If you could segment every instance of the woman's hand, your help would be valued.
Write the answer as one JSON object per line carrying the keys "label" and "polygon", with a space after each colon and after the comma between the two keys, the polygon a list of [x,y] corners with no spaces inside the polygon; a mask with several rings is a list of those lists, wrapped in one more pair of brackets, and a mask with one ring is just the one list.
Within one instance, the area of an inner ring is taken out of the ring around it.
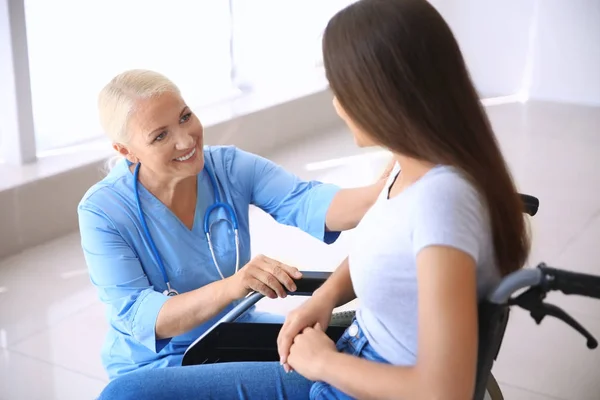
{"label": "woman's hand", "polygon": [[386,183],[396,164],[395,159],[390,160],[385,169],[374,183],[363,187],[341,189],[334,197],[331,202],[326,215],[326,227],[328,231],[338,232],[353,229],[358,225],[366,213],[373,205],[377,200],[385,186]]}
{"label": "woman's hand", "polygon": [[287,265],[263,255],[258,255],[231,277],[227,278],[233,299],[239,299],[244,297],[249,293],[253,291],[259,292],[268,298],[286,297],[286,289],[292,292],[296,291],[296,285],[293,279],[300,279],[302,276],[298,269]]}
{"label": "woman's hand", "polygon": [[392,172],[397,162],[395,158],[392,158],[388,163],[385,168],[378,180],[379,181],[387,181],[387,180]]}
{"label": "woman's hand", "polygon": [[290,353],[288,359],[289,366],[306,378],[313,381],[321,380],[324,369],[327,368],[327,361],[331,355],[337,352],[335,344],[326,334],[318,322],[314,327],[308,327],[303,330],[302,333],[296,336],[290,349]]}
{"label": "woman's hand", "polygon": [[321,296],[317,292],[301,306],[289,313],[278,336],[277,342],[280,361],[288,373],[290,370],[288,359],[290,349],[296,337],[306,328],[313,328],[316,324],[327,327],[331,319],[332,312],[335,307],[335,300]]}

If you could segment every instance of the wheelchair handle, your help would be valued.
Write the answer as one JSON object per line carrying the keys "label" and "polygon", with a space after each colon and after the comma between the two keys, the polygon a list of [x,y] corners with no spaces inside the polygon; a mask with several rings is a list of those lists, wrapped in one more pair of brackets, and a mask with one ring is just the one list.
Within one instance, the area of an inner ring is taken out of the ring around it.
{"label": "wheelchair handle", "polygon": [[495,304],[505,304],[516,291],[531,287],[539,287],[545,292],[556,290],[561,291],[565,294],[573,294],[600,299],[600,276],[597,276],[581,273],[548,267],[545,263],[541,263],[534,269],[523,269],[512,273],[503,279],[489,297],[488,301]]}
{"label": "wheelchair handle", "polygon": [[[558,307],[544,302],[547,293],[552,290],[558,290],[566,294],[575,294],[600,299],[600,277],[591,275],[547,267],[545,263],[540,263],[535,269],[524,269],[514,272],[503,279],[488,299],[490,303],[509,306],[516,305],[530,312],[531,317],[539,324],[548,315],[562,320],[581,334],[586,338],[588,348],[594,349],[599,345],[594,337],[570,315]],[[528,289],[521,294],[514,298],[510,296],[520,289]]]}
{"label": "wheelchair handle", "polygon": [[489,297],[488,301],[494,304],[506,304],[512,295],[512,294],[521,289],[539,285],[543,280],[543,275],[541,269],[523,269],[512,273],[505,277],[499,284]]}
{"label": "wheelchair handle", "polygon": [[600,277],[583,273],[580,273],[548,267],[542,263],[537,267],[543,272],[545,279],[546,290],[558,290],[568,295],[571,294],[600,299]]}
{"label": "wheelchair handle", "polygon": [[538,211],[539,207],[539,199],[533,196],[525,194],[519,194],[524,208],[524,212],[529,215],[532,216],[536,215]]}

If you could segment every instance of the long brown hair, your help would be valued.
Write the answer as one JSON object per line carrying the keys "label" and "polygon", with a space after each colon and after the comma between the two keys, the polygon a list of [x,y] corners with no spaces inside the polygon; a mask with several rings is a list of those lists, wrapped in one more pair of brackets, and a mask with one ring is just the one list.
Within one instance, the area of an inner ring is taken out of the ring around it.
{"label": "long brown hair", "polygon": [[496,258],[501,274],[505,275],[522,267],[528,256],[530,243],[521,201],[490,124],[470,77],[459,47],[449,27],[436,9],[425,0],[359,0],[337,13],[328,23],[323,38],[323,54],[326,73],[331,89],[346,112],[357,126],[379,144],[393,152],[432,163],[454,166],[463,172],[482,195],[489,211]]}

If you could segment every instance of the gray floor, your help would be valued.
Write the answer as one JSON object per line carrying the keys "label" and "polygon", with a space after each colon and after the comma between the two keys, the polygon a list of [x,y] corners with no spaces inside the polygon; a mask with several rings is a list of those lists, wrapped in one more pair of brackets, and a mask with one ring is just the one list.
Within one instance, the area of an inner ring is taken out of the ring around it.
{"label": "gray floor", "polygon": [[[98,358],[106,326],[103,309],[88,279],[77,232],[0,262],[0,399],[92,399],[104,387],[106,377]],[[489,107],[489,112],[501,144],[521,191],[538,196],[542,202],[539,214],[531,220],[535,243],[530,265],[543,261],[562,268],[591,273],[600,273],[600,108],[542,103],[516,104]],[[587,350],[583,337],[562,323],[547,318],[539,327],[525,312],[514,310],[494,373],[500,382],[507,399],[523,400],[564,399],[597,400],[600,396],[600,351]],[[372,150],[358,151],[346,131],[340,130],[322,133],[319,139],[292,144],[268,156],[303,177],[326,180],[345,186],[361,185],[373,179],[385,162],[384,154]],[[305,269],[332,270],[346,254],[351,232],[342,236],[338,243],[328,247],[290,228],[277,225],[261,211],[252,209],[253,253],[264,253]],[[600,301],[552,294],[549,299],[569,312],[593,334],[600,339]],[[303,299],[261,302],[260,308],[284,312]]]}

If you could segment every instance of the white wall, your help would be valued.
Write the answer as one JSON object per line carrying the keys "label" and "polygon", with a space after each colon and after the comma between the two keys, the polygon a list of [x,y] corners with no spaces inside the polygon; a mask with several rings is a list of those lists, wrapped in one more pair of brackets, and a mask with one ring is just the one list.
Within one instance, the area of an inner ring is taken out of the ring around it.
{"label": "white wall", "polygon": [[510,95],[519,92],[522,86],[529,48],[529,32],[534,11],[535,0],[430,0],[444,17],[453,31],[458,41],[474,81],[481,95],[485,97]]}
{"label": "white wall", "polygon": [[483,97],[509,95],[524,91],[529,92],[529,97],[533,99],[600,105],[600,0],[430,0],[448,22],[458,40],[477,88]]}
{"label": "white wall", "polygon": [[537,23],[538,27],[533,59],[533,71],[530,92],[530,98],[598,105],[600,106],[600,0],[540,0],[540,5]]}

